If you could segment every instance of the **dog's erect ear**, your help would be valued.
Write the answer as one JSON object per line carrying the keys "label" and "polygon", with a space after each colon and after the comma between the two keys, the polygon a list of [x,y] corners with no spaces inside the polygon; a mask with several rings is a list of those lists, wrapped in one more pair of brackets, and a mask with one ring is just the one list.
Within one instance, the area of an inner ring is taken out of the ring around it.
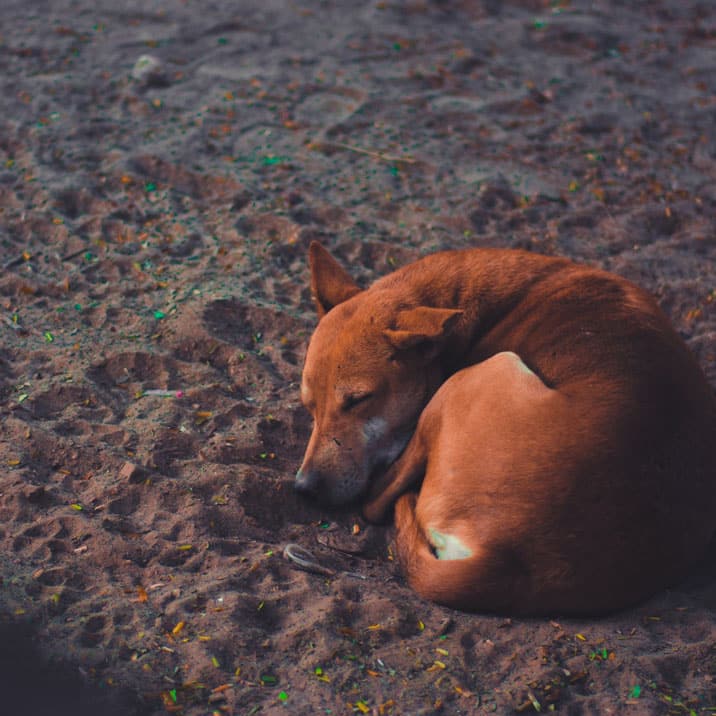
{"label": "dog's erect ear", "polygon": [[351,277],[319,242],[313,240],[309,247],[309,263],[311,274],[311,291],[316,307],[319,319],[332,308],[352,297],[361,290]]}
{"label": "dog's erect ear", "polygon": [[385,329],[384,334],[392,346],[399,350],[406,350],[423,343],[437,343],[448,336],[462,314],[462,310],[433,308],[421,306],[416,308],[402,311],[398,313],[394,322],[395,328]]}

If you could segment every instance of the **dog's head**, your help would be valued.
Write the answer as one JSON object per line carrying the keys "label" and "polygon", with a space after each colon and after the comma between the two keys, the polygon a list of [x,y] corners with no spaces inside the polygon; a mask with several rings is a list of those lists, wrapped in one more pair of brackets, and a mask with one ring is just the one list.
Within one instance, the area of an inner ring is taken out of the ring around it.
{"label": "dog's head", "polygon": [[411,437],[423,408],[444,378],[436,360],[441,344],[462,312],[411,304],[409,292],[399,287],[379,286],[363,291],[319,243],[313,242],[310,247],[311,287],[320,320],[308,347],[302,378],[301,399],[315,421],[301,468],[296,477],[296,488],[332,505],[344,504],[362,496],[371,480],[398,457]]}

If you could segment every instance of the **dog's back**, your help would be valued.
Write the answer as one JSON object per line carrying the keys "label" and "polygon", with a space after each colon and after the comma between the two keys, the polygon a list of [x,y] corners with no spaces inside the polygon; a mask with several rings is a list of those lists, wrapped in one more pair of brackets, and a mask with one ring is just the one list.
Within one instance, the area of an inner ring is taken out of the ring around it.
{"label": "dog's back", "polygon": [[[431,435],[427,472],[418,498],[415,518],[428,545],[400,548],[417,590],[451,606],[529,612],[600,612],[635,602],[683,576],[713,534],[716,523],[716,410],[712,391],[691,354],[652,298],[628,281],[593,269],[567,264],[531,283],[505,314],[494,319],[487,331],[473,336],[464,370],[448,381],[425,410],[441,412],[440,429]],[[429,531],[441,522],[458,531],[454,516],[463,512],[467,493],[475,507],[463,523],[483,552],[479,559],[439,561]],[[539,378],[546,395],[536,397],[518,380],[520,370],[505,359],[498,371],[491,365],[501,350],[515,353]],[[398,510],[398,533],[411,534],[409,510]],[[524,270],[535,272],[528,258]],[[473,258],[484,267],[479,251]],[[459,387],[449,384],[459,377]]]}

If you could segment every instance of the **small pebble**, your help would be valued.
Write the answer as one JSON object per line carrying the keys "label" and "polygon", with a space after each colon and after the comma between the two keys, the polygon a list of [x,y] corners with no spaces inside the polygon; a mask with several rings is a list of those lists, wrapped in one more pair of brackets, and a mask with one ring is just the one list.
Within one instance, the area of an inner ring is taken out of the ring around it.
{"label": "small pebble", "polygon": [[163,64],[157,57],[150,55],[143,55],[138,58],[133,67],[130,75],[133,80],[142,85],[148,87],[165,87],[169,85],[169,79]]}
{"label": "small pebble", "polygon": [[136,483],[141,482],[145,479],[146,475],[144,468],[134,463],[128,461],[124,463],[119,473],[119,477],[121,480],[125,480],[131,483]]}

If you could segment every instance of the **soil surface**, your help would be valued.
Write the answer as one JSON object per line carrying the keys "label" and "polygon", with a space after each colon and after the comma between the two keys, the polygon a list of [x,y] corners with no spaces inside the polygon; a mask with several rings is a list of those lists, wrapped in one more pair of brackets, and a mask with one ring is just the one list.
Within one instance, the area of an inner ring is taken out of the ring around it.
{"label": "soil surface", "polygon": [[[526,0],[203,0],[4,0],[0,25],[0,511],[0,689],[3,711],[27,714],[391,714],[557,712],[568,714],[710,714],[716,706],[716,554],[687,581],[638,607],[603,619],[519,619],[458,613],[424,602],[406,586],[390,557],[390,530],[364,524],[357,509],[334,513],[300,498],[291,487],[311,427],[298,395],[303,354],[316,320],[307,284],[306,249],[312,238],[322,241],[363,284],[431,251],[464,246],[518,247],[568,257],[620,273],[654,292],[716,386],[716,4],[708,1]],[[287,543],[299,543],[336,574],[319,575],[298,570],[281,556]]]}

